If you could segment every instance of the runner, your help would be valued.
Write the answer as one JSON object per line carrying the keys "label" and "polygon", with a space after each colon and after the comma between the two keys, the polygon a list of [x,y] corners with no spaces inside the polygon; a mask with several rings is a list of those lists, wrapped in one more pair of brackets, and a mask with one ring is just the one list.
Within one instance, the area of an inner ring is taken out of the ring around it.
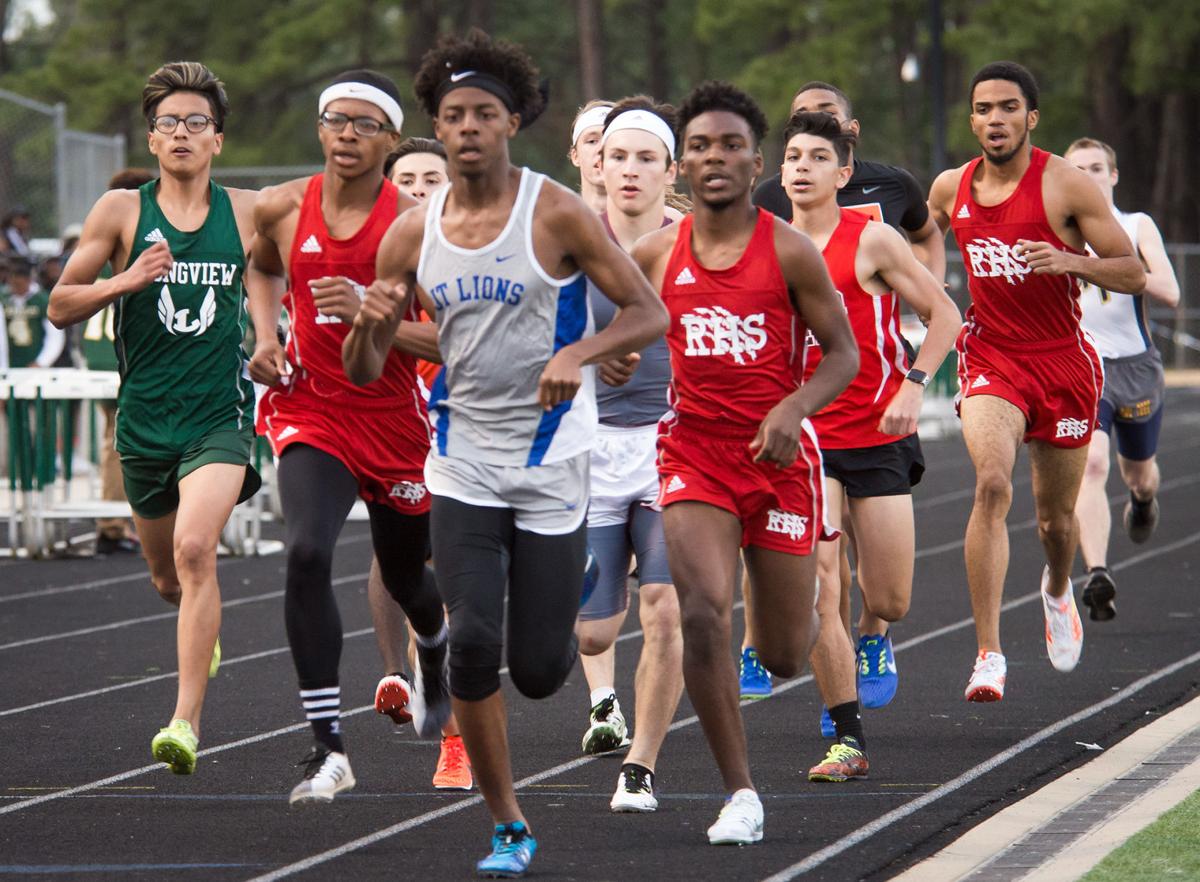
{"label": "runner", "polygon": [[[445,37],[423,60],[413,89],[448,151],[450,184],[393,225],[380,250],[380,281],[371,287],[345,347],[346,372],[359,384],[376,378],[413,289],[436,320],[444,368],[431,398],[437,435],[425,472],[433,498],[433,550],[451,621],[450,677],[454,708],[481,791],[496,825],[492,853],[476,866],[481,875],[519,875],[526,870],[537,846],[515,797],[499,673],[504,643],[513,685],[528,697],[545,698],[559,689],[575,662],[577,643],[572,632],[583,588],[588,461],[596,420],[592,375],[581,367],[639,350],[660,336],[666,324],[662,308],[628,256],[609,240],[598,218],[576,195],[509,161],[508,142],[544,109],[537,70],[521,48],[473,30],[466,38]],[[611,323],[592,337],[584,274],[621,309]],[[507,583],[507,642],[504,638],[504,603]]]}
{"label": "runner", "polygon": [[423,202],[435,190],[446,183],[446,154],[444,146],[438,141],[428,138],[411,137],[403,140],[389,157],[385,166],[385,174],[399,190],[419,202]]}
{"label": "runner", "polygon": [[1155,455],[1163,414],[1164,379],[1161,356],[1151,337],[1147,319],[1147,299],[1173,309],[1180,303],[1179,285],[1155,222],[1145,213],[1125,213],[1114,207],[1113,190],[1119,178],[1115,150],[1101,141],[1083,137],[1069,146],[1064,157],[1096,182],[1113,214],[1129,237],[1146,273],[1146,286],[1133,297],[1115,296],[1093,284],[1085,284],[1081,295],[1082,323],[1104,361],[1104,387],[1097,424],[1089,445],[1088,458],[1076,508],[1080,532],[1080,547],[1089,578],[1081,595],[1093,621],[1111,620],[1115,615],[1115,584],[1106,564],[1111,521],[1106,489],[1110,463],[1110,436],[1115,430],[1120,474],[1131,495],[1124,509],[1124,528],[1133,542],[1141,543],[1150,539],[1159,518],[1157,492],[1161,478]]}
{"label": "runner", "polygon": [[[1037,82],[1026,68],[1011,62],[993,62],[976,73],[970,84],[971,126],[983,154],[962,167],[941,173],[930,190],[930,208],[940,228],[952,229],[964,257],[972,303],[956,345],[959,359],[959,402],[964,438],[977,475],[974,504],[966,532],[964,550],[979,653],[964,695],[971,702],[1003,699],[1007,666],[1000,644],[999,618],[1008,560],[1007,515],[1012,501],[1012,475],[1021,442],[1028,442],[1039,535],[1048,562],[1041,577],[1047,651],[1053,666],[1063,672],[1075,669],[1084,638],[1069,579],[1077,542],[1074,511],[1104,377],[1099,357],[1080,329],[1077,277],[1112,291],[1142,290],[1146,278],[1123,230],[1093,183],[1063,159],[1031,146],[1030,137],[1039,120]],[[1097,257],[1083,253],[1089,244]]]}
{"label": "runner", "polygon": [[[325,156],[325,172],[263,190],[254,213],[258,233],[250,276],[250,300],[257,342],[251,368],[255,380],[271,387],[260,404],[258,427],[275,452],[288,551],[284,613],[303,706],[317,743],[305,761],[305,777],[291,792],[289,803],[326,802],[356,785],[340,729],[339,666],[343,632],[330,578],[335,541],[357,496],[366,501],[374,551],[385,587],[416,629],[419,656],[411,711],[414,725],[424,737],[435,733],[447,720],[450,702],[444,681],[446,629],[440,598],[426,566],[429,499],[421,473],[428,446],[428,426],[411,356],[391,353],[380,381],[363,390],[348,382],[341,368],[341,345],[357,313],[364,286],[373,282],[378,243],[398,212],[415,204],[383,177],[384,159],[396,145],[403,118],[397,89],[389,78],[366,69],[340,74],[320,95],[318,133]],[[389,668],[399,667],[404,628],[385,618],[376,624],[387,633],[385,661]],[[276,337],[281,305],[287,306],[291,323],[286,352]]]}
{"label": "runner", "polygon": [[[841,528],[843,504],[847,502],[856,540],[857,569],[867,614],[892,624],[906,614],[911,598],[915,549],[911,489],[920,479],[925,467],[916,430],[925,386],[952,347],[962,324],[957,308],[931,275],[917,262],[902,236],[885,224],[873,222],[859,212],[837,206],[836,193],[852,174],[851,149],[854,139],[830,113],[800,111],[792,115],[784,135],[783,181],[794,206],[793,224],[818,246],[850,320],[860,350],[860,373],[840,396],[811,419],[820,442],[830,523]],[[820,628],[811,661],[836,741],[823,762],[809,771],[810,781],[841,781],[867,776],[868,766],[856,687],[857,656],[840,618],[841,596],[851,588],[840,579],[840,552],[837,540],[818,545],[818,564]],[[929,329],[915,365],[909,370],[899,331],[899,302],[904,301]],[[811,340],[805,354],[806,378],[820,362],[820,350]],[[863,641],[886,639],[863,634]]]}
{"label": "runner", "polygon": [[[930,217],[923,192],[911,174],[904,169],[857,158],[852,147],[853,173],[846,185],[836,192],[838,205],[851,208],[890,225],[907,236],[914,254],[938,279],[945,275],[945,241]],[[895,658],[888,633],[888,622],[872,614],[865,602],[858,623],[859,690],[865,707],[882,707],[890,701],[899,686]],[[848,132],[857,137],[861,132],[860,122],[854,118],[850,99],[841,89],[829,83],[814,81],[802,85],[792,100],[792,112],[830,112]],[[761,698],[771,695],[771,674],[763,667],[754,650],[754,638],[748,614],[740,670],[741,695],[745,698]],[[781,183],[780,174],[761,182],[754,192],[754,203],[791,222],[794,208]],[[847,551],[853,535],[849,523],[841,541],[840,579],[843,585],[841,615],[848,635],[850,626],[851,573]],[[821,719],[822,734],[832,736],[832,723],[824,712]],[[753,596],[742,581],[746,606],[752,606]]]}
{"label": "runner", "polygon": [[[683,171],[695,200],[695,213],[642,239],[634,249],[635,260],[659,289],[672,317],[667,337],[671,355],[673,411],[661,424],[659,442],[660,496],[671,570],[682,610],[684,679],[730,797],[708,835],[711,844],[748,844],[762,839],[763,811],[750,776],[735,667],[728,651],[739,546],[755,589],[754,623],[764,663],[782,677],[800,672],[816,637],[814,544],[826,531],[819,450],[807,417],[829,403],[855,375],[858,359],[851,330],[818,252],[805,237],[750,201],[751,182],[762,172],[760,145],[768,124],[753,99],[729,85],[710,81],[694,89],[679,110]],[[824,359],[808,383],[799,388],[806,325],[823,347]]]}
{"label": "runner", "polygon": [[602,136],[604,121],[613,108],[612,102],[601,100],[591,100],[580,109],[572,125],[572,142],[568,155],[572,163],[580,172],[580,196],[588,206],[598,213],[606,211],[606,195],[603,175],[599,165],[600,155],[600,140]]}
{"label": "runner", "polygon": [[[219,663],[220,594],[215,567],[219,535],[235,504],[251,497],[261,484],[249,462],[253,439],[253,386],[246,375],[243,271],[252,235],[254,192],[224,189],[211,181],[211,162],[221,149],[228,104],[223,85],[208,68],[198,62],[174,62],[161,66],[148,80],[142,94],[142,111],[148,125],[148,150],[158,161],[160,177],[135,190],[110,190],[100,198],[87,217],[81,239],[51,296],[50,318],[59,328],[83,321],[113,303],[121,377],[116,436],[125,487],[153,583],[163,598],[178,607],[178,693],[172,721],[152,739],[152,754],[178,774],[194,773],[205,690]],[[97,282],[101,270],[111,262],[114,276]]]}
{"label": "runner", "polygon": [[[596,555],[601,576],[597,588],[581,609],[576,632],[580,639],[581,662],[590,690],[590,725],[583,739],[584,753],[598,753],[630,743],[615,691],[615,643],[629,605],[628,577],[631,557],[636,558],[639,589],[638,611],[645,642],[635,676],[636,731],[609,808],[617,812],[650,812],[658,808],[653,788],[656,760],[682,693],[682,646],[678,602],[670,575],[657,498],[656,444],[657,424],[666,411],[670,366],[666,339],[658,339],[633,359],[602,364],[599,372],[604,384],[597,387],[600,428],[591,460],[591,497],[588,512],[588,543]],[[665,188],[676,178],[674,109],[641,95],[619,101],[607,118],[601,144],[601,162],[607,199],[602,219],[611,237],[627,252],[641,236],[672,222],[666,217]],[[589,301],[600,329],[610,321],[616,311],[609,300],[589,287]]]}

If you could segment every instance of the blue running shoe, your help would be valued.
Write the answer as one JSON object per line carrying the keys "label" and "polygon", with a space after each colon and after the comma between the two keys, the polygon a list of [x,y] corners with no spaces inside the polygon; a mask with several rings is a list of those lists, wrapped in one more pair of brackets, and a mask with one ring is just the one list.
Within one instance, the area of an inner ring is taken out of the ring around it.
{"label": "blue running shoe", "polygon": [[770,696],[772,692],[772,686],[771,675],[762,664],[755,649],[750,646],[743,650],[739,666],[739,690],[741,699],[762,699]]}
{"label": "blue running shoe", "polygon": [[822,709],[819,723],[821,736],[825,738],[836,738],[836,728],[826,705],[822,705]]}
{"label": "blue running shoe", "polygon": [[898,680],[897,670],[890,635],[861,635],[858,650],[858,692],[863,708],[880,708],[889,704],[897,692]]}
{"label": "blue running shoe", "polygon": [[486,878],[515,878],[523,876],[527,870],[537,847],[536,841],[523,822],[518,821],[503,825],[496,825],[492,843],[493,850],[491,854],[477,863],[477,875]]}
{"label": "blue running shoe", "polygon": [[580,608],[586,605],[598,584],[600,577],[600,570],[597,557],[589,544],[588,544],[583,576],[583,589],[580,601]]}

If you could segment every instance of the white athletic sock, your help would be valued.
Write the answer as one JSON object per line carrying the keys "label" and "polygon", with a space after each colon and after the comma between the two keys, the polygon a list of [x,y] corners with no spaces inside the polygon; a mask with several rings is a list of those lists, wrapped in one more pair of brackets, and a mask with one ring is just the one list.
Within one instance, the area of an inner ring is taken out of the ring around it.
{"label": "white athletic sock", "polygon": [[599,687],[590,691],[591,707],[595,706],[608,697],[616,698],[614,687]]}

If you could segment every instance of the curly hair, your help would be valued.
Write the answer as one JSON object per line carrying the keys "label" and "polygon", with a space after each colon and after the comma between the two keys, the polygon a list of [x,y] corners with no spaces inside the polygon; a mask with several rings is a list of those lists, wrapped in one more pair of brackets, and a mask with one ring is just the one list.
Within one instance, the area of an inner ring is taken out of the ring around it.
{"label": "curly hair", "polygon": [[515,105],[512,110],[522,117],[523,127],[529,124],[541,114],[545,107],[546,99],[540,87],[540,72],[523,47],[505,40],[494,40],[482,30],[474,28],[464,37],[446,35],[424,55],[414,81],[414,95],[419,105],[431,118],[438,116],[438,89],[455,72],[470,70],[490,75],[504,84],[512,93]]}
{"label": "curly hair", "polygon": [[685,97],[678,110],[677,135],[682,139],[688,124],[696,117],[704,113],[714,111],[726,111],[742,117],[750,127],[756,148],[766,136],[769,126],[766,116],[754,100],[746,93],[727,82],[711,80],[698,85]]}

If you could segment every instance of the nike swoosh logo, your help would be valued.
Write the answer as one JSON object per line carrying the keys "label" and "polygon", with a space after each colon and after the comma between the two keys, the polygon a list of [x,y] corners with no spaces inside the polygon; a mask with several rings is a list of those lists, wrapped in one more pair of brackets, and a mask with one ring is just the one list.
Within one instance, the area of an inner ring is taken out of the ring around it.
{"label": "nike swoosh logo", "polygon": [[503,256],[497,255],[495,259],[497,263],[504,262],[516,256],[515,254],[508,254],[510,255]]}
{"label": "nike swoosh logo", "polygon": [[866,195],[878,189],[882,185],[878,185],[868,188],[864,188],[862,191],[863,195]]}
{"label": "nike swoosh logo", "polygon": [[472,70],[450,74],[450,81],[456,83],[467,77],[475,74],[476,72]]}

